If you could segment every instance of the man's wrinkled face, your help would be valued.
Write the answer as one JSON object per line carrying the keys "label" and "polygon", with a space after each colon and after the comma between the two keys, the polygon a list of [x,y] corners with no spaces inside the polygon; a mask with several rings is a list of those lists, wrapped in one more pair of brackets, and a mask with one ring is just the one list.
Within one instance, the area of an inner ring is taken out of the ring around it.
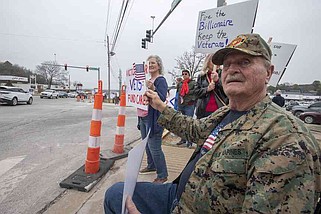
{"label": "man's wrinkled face", "polygon": [[223,63],[222,82],[225,93],[231,98],[236,97],[240,98],[240,96],[244,97],[245,99],[254,95],[259,94],[266,90],[266,85],[271,77],[271,73],[270,66],[267,65],[265,60],[261,57],[257,57],[253,56],[240,52],[232,52],[225,57]]}

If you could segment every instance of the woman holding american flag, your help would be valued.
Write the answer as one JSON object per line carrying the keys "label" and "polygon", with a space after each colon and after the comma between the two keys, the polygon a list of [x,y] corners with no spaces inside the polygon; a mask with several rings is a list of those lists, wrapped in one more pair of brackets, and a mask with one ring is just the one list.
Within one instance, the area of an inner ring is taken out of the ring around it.
{"label": "woman holding american flag", "polygon": [[[147,167],[141,170],[140,169],[140,174],[145,174],[152,173],[156,171],[157,176],[154,181],[154,183],[163,183],[167,181],[168,172],[164,154],[161,147],[162,141],[163,128],[157,124],[157,120],[160,114],[160,112],[153,108],[154,107],[149,106],[145,116],[138,111],[139,125],[142,137],[145,138],[150,128],[150,133],[146,149],[147,159]],[[163,75],[164,70],[162,61],[160,57],[156,55],[152,55],[147,58],[147,62],[149,66],[150,79],[146,81],[147,88],[153,90],[157,92],[162,101],[166,100],[167,91],[168,87],[166,80]]]}

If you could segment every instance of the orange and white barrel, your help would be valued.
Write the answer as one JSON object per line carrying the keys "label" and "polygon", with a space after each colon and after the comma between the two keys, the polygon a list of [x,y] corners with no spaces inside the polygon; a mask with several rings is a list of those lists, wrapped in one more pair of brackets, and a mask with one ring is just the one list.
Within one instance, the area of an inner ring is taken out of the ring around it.
{"label": "orange and white barrel", "polygon": [[103,101],[102,88],[102,82],[103,81],[99,80],[98,85],[98,92],[95,96],[94,105],[92,114],[92,118],[90,126],[90,134],[88,144],[87,152],[87,156],[85,166],[85,173],[88,174],[94,174],[98,172],[99,171],[100,157],[100,141],[102,122],[101,123],[102,117],[102,105]]}
{"label": "orange and white barrel", "polygon": [[119,112],[118,117],[116,130],[115,139],[113,150],[114,153],[120,154],[124,152],[124,138],[125,122],[126,104],[126,100],[125,85],[123,85],[121,90],[120,103]]}

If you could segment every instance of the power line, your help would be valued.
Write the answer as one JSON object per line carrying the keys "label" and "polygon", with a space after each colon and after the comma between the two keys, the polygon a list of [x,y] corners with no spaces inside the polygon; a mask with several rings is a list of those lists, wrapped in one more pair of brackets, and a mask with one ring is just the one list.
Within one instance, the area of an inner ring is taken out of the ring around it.
{"label": "power line", "polygon": [[111,0],[108,1],[107,15],[106,20],[105,35],[107,35],[107,31],[109,22],[110,10],[110,4]]}
{"label": "power line", "polygon": [[59,40],[66,41],[83,42],[88,42],[104,44],[104,41],[94,40],[78,39],[61,38],[55,37],[42,36],[34,35],[21,34],[7,33],[1,33],[0,31],[0,35],[11,36],[13,36],[27,37],[36,38],[46,39]]}
{"label": "power line", "polygon": [[[128,19],[129,15],[134,3],[134,0],[133,0],[130,7],[124,22],[123,26],[120,30],[119,38],[120,38],[125,27]],[[116,47],[117,43],[114,44],[116,45],[114,45],[112,50],[114,50]]]}
{"label": "power line", "polygon": [[125,1],[127,2],[123,1],[122,7],[120,11],[119,18],[118,16],[118,21],[115,29],[115,33],[113,37],[113,41],[112,45],[111,52],[113,52],[115,48],[119,34],[122,28],[124,22],[124,18],[126,14],[126,12],[128,8],[130,0]]}
{"label": "power line", "polygon": [[112,38],[115,38],[118,27],[120,25],[121,15],[124,7],[125,1],[126,0],[123,0],[119,13],[117,21],[115,27],[114,31],[112,35]]}

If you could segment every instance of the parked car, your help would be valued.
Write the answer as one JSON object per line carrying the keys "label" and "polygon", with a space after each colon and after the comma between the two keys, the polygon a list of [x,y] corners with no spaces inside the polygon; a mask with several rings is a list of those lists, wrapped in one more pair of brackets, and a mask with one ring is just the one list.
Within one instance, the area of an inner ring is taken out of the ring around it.
{"label": "parked car", "polygon": [[41,99],[45,97],[46,98],[52,99],[54,98],[58,99],[58,94],[55,90],[49,89],[46,90],[40,93],[40,97]]}
{"label": "parked car", "polygon": [[67,92],[63,91],[58,91],[58,94],[59,98],[68,98],[68,96]]}
{"label": "parked car", "polygon": [[74,98],[78,95],[77,94],[76,92],[69,92],[68,95],[68,97],[73,98]]}
{"label": "parked car", "polygon": [[316,124],[321,124],[321,112],[305,112],[301,114],[300,113],[299,118],[302,120],[306,123],[309,124],[315,123]]}
{"label": "parked car", "polygon": [[33,97],[30,93],[25,91],[21,88],[17,87],[4,86],[0,86],[0,102],[3,102],[13,106],[17,105],[18,103],[25,102],[30,105],[33,103]]}
{"label": "parked car", "polygon": [[300,105],[299,102],[295,101],[291,101],[293,102],[288,102],[285,106],[285,107],[287,111],[291,111],[294,105],[295,106]]}
{"label": "parked car", "polygon": [[313,103],[307,106],[300,105],[296,106],[293,106],[291,111],[295,116],[300,117],[298,116],[304,112],[321,112],[321,102],[316,102],[314,103]]}

